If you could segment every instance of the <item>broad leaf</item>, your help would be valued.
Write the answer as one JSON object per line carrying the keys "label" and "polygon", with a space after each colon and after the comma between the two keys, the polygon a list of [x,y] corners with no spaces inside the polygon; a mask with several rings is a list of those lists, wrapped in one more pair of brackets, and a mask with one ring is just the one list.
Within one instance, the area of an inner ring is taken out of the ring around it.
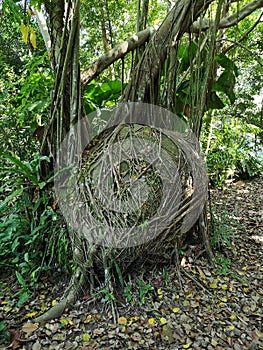
{"label": "broad leaf", "polygon": [[225,105],[224,104],[221,99],[217,96],[216,92],[213,91],[211,95],[211,98],[208,103],[208,109],[220,109],[224,108]]}
{"label": "broad leaf", "polygon": [[110,81],[108,84],[111,89],[114,95],[115,94],[120,93],[122,89],[122,85],[121,81],[117,80],[112,80],[114,81]]}
{"label": "broad leaf", "polygon": [[231,103],[234,103],[235,99],[235,95],[233,90],[236,82],[235,76],[232,71],[226,70],[220,75],[220,76],[216,82],[214,83],[213,88],[212,90],[215,91],[222,92],[228,96]]}
{"label": "broad leaf", "polygon": [[27,45],[29,30],[28,26],[26,26],[26,25],[22,23],[20,26],[20,30],[22,34],[23,40]]}
{"label": "broad leaf", "polygon": [[32,29],[31,28],[30,37],[30,41],[34,49],[38,48],[37,47],[36,42],[36,34],[34,30]]}
{"label": "broad leaf", "polygon": [[[22,174],[32,181],[35,185],[38,185],[38,181],[37,177],[32,174],[32,169],[31,169],[29,164],[26,164],[20,161],[17,157],[6,154],[4,154],[4,157],[12,162],[17,168],[16,167],[15,171]],[[10,171],[12,170],[11,168]]]}
{"label": "broad leaf", "polygon": [[234,73],[236,77],[240,74],[237,67],[234,62],[235,61],[230,60],[228,57],[223,54],[220,54],[215,57],[215,61],[222,67],[229,71],[235,72]]}
{"label": "broad leaf", "polygon": [[23,188],[19,188],[19,189],[13,192],[8,196],[5,199],[0,205],[0,210],[13,200],[15,198],[21,195],[24,189]]}

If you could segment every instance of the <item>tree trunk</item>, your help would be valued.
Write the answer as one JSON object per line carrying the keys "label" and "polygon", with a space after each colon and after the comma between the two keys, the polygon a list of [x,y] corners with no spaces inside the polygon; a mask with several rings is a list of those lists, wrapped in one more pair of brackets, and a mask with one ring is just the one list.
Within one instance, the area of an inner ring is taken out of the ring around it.
{"label": "tree trunk", "polygon": [[[113,290],[112,277],[120,272],[124,275],[131,268],[153,263],[157,264],[171,262],[177,255],[177,248],[181,246],[188,230],[197,218],[193,214],[201,213],[206,187],[205,175],[198,152],[198,141],[179,119],[174,118],[169,111],[164,111],[153,106],[161,103],[160,92],[160,76],[165,61],[172,51],[175,58],[175,49],[180,39],[211,1],[201,0],[194,1],[185,0],[177,2],[145,49],[122,98],[122,103],[113,115],[107,130],[85,148],[82,144],[78,150],[84,149],[80,170],[76,178],[69,175],[66,183],[69,193],[65,192],[61,199],[61,206],[73,203],[71,211],[66,208],[66,214],[74,218],[77,223],[81,223],[72,235],[74,255],[78,268],[63,299],[56,308],[37,318],[35,322],[42,322],[61,315],[66,307],[70,306],[78,297],[84,285],[88,280],[90,292],[94,293],[94,277],[102,278],[105,288]],[[49,126],[46,129],[42,146],[42,153],[49,153],[55,158],[66,134],[72,126],[77,125],[84,113],[78,58],[79,44],[79,1],[75,0],[73,8],[64,8],[64,1],[59,1],[51,8],[51,3],[46,0],[46,7],[51,16],[52,60],[56,75]],[[115,195],[122,200],[123,205],[137,200],[140,204],[139,209],[129,209],[127,213],[116,214],[115,208],[105,208],[105,194],[111,197],[107,190],[108,179],[110,175],[108,167],[113,174],[112,187]],[[74,161],[72,142],[73,134],[68,137],[67,159],[69,163]],[[155,169],[153,156],[157,155],[162,165],[162,157],[167,165]],[[95,216],[97,221],[94,226],[90,225],[88,235],[84,230],[85,222],[91,224]],[[105,225],[114,230],[115,237],[106,235]],[[148,152],[143,149],[151,148],[150,158],[142,158]],[[89,133],[80,141],[89,142]],[[77,181],[78,188],[71,186],[71,181]],[[127,185],[131,180],[134,187],[128,190]],[[128,232],[128,236],[117,235],[125,230]],[[141,240],[137,232],[142,232],[145,239]],[[84,202],[86,206],[84,213],[80,208]],[[142,104],[127,104],[126,101],[138,102]],[[99,236],[100,242],[89,239]],[[128,162],[123,152],[131,156]],[[168,105],[173,109],[175,100]],[[148,192],[141,186],[146,183]],[[117,162],[118,155],[124,158]],[[102,225],[97,224],[98,219],[102,221]],[[166,171],[165,175],[162,179],[162,171]],[[167,176],[171,183],[167,186]],[[66,12],[65,21],[61,20]],[[106,162],[115,157],[115,161]],[[158,204],[162,209],[159,214]],[[92,186],[93,182],[100,187]],[[169,226],[163,220],[168,220]]]}

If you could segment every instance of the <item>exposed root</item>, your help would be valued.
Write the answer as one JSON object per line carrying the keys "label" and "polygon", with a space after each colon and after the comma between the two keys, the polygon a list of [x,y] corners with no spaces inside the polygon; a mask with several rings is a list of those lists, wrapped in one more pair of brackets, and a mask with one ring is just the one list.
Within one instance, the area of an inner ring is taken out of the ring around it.
{"label": "exposed root", "polygon": [[41,323],[49,321],[49,320],[58,318],[63,314],[65,310],[71,308],[77,300],[83,291],[83,289],[86,279],[85,279],[83,271],[81,271],[79,267],[74,274],[66,291],[61,301],[46,312],[33,320],[33,322],[37,323]]}
{"label": "exposed root", "polygon": [[58,318],[62,315],[68,304],[66,299],[65,299],[63,300],[62,300],[57,304],[50,309],[45,313],[34,319],[33,322],[38,323],[43,323],[48,321],[52,319]]}

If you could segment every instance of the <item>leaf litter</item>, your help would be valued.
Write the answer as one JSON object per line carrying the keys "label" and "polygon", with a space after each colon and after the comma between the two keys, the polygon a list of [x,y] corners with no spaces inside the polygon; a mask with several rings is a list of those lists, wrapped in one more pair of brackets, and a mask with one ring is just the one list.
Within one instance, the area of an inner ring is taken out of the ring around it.
{"label": "leaf litter", "polygon": [[[65,287],[65,282],[51,283],[50,278],[42,281],[37,294],[22,306],[17,307],[17,300],[13,300],[16,279],[9,276],[1,280],[0,318],[7,321],[5,328],[10,335],[9,340],[0,345],[0,350],[9,349],[37,350],[41,349],[66,350],[80,349],[84,350],[133,349],[169,349],[173,350],[180,349],[250,350],[263,349],[263,265],[263,178],[258,178],[245,182],[239,181],[219,190],[212,190],[213,221],[223,225],[225,220],[218,220],[223,213],[227,213],[228,226],[221,233],[221,245],[216,247],[215,252],[217,265],[214,269],[202,254],[199,246],[188,246],[181,256],[181,267],[186,273],[181,274],[181,289],[175,265],[154,270],[134,277],[126,291],[120,291],[116,297],[119,315],[117,324],[114,323],[110,308],[105,300],[92,305],[87,305],[85,297],[59,319],[52,320],[44,324],[34,324],[31,319],[40,314],[56,303]],[[148,289],[144,289],[143,302],[140,302],[141,289],[144,284]]]}

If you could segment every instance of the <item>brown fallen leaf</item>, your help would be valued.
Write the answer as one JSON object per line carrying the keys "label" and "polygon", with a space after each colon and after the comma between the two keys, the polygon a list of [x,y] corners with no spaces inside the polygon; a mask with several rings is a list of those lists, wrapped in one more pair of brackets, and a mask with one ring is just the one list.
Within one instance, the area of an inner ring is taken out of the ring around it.
{"label": "brown fallen leaf", "polygon": [[13,350],[20,348],[20,331],[10,331],[11,337],[11,345]]}
{"label": "brown fallen leaf", "polygon": [[22,331],[26,333],[31,333],[38,329],[38,324],[29,322],[25,323],[22,327]]}

